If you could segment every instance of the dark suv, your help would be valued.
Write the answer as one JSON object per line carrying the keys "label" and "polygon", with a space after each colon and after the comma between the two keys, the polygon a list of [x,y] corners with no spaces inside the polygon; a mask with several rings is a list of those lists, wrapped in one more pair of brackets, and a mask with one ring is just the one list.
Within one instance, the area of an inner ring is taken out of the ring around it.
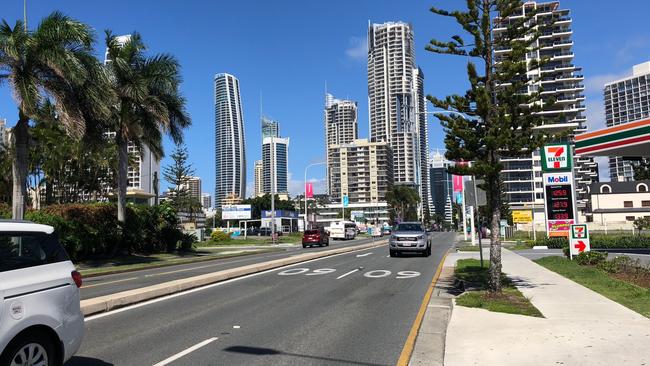
{"label": "dark suv", "polygon": [[302,240],[302,245],[304,249],[308,246],[318,245],[321,246],[329,246],[329,236],[326,231],[322,228],[317,228],[319,229],[305,230]]}

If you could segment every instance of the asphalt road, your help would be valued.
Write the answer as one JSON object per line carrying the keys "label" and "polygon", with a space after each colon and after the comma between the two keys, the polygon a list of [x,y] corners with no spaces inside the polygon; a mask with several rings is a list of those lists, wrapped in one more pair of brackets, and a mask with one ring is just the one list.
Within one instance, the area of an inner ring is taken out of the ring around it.
{"label": "asphalt road", "polygon": [[315,247],[303,249],[301,245],[290,247],[280,247],[281,251],[269,253],[264,253],[192,263],[138,271],[109,275],[85,278],[81,291],[81,299],[87,299],[119,292],[157,284],[194,276],[242,266],[296,255],[311,252],[364,244],[372,241],[372,239],[366,238],[349,241],[332,240],[329,247]]}
{"label": "asphalt road", "polygon": [[433,233],[433,255],[427,258],[416,256],[389,258],[387,246],[329,257],[249,276],[109,313],[87,319],[85,339],[79,352],[66,366],[79,365],[382,365],[394,365],[399,357],[424,295],[444,254],[450,247],[456,235],[452,233]]}

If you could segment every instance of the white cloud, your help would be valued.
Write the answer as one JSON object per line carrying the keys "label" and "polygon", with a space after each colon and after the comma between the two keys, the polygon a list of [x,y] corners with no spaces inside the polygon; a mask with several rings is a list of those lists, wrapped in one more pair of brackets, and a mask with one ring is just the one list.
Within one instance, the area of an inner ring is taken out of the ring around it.
{"label": "white cloud", "polygon": [[610,176],[609,165],[609,158],[607,157],[595,157],[594,160],[598,163],[599,173],[599,180],[602,182],[606,182],[611,180]]}
{"label": "white cloud", "polygon": [[605,114],[605,110],[604,105],[602,100],[587,98],[586,109],[587,126],[589,131],[597,130],[606,127]]}
{"label": "white cloud", "polygon": [[[293,174],[289,172],[289,178],[288,185],[290,196],[295,197],[295,196],[304,194],[304,184],[305,182],[301,179],[293,179]],[[317,178],[313,177],[307,179],[307,182],[313,183],[314,189],[314,194],[324,194],[326,191],[326,179],[322,178]]]}
{"label": "white cloud", "polygon": [[615,56],[615,60],[619,65],[628,64],[633,61],[640,52],[647,52],[647,50],[650,46],[650,37],[644,36],[636,36],[636,37],[629,39],[624,42],[622,47],[616,52]]}
{"label": "white cloud", "polygon": [[631,74],[631,70],[627,70],[624,72],[618,73],[614,74],[614,73],[599,75],[589,76],[585,76],[585,93],[588,95],[599,95],[601,100],[603,97],[603,92],[605,84],[617,80],[619,80],[628,76]]}
{"label": "white cloud", "polygon": [[347,57],[355,61],[362,62],[366,62],[367,58],[368,50],[367,42],[367,37],[364,38],[360,37],[351,37],[348,42],[348,47],[345,51]]}

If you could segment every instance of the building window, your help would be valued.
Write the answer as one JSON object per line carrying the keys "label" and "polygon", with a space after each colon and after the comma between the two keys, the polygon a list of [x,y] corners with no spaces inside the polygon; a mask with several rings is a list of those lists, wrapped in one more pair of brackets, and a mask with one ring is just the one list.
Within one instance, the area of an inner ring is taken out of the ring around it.
{"label": "building window", "polygon": [[633,221],[635,220],[635,216],[626,216],[626,221]]}
{"label": "building window", "polygon": [[632,208],[633,206],[633,201],[624,201],[624,207],[627,208]]}
{"label": "building window", "polygon": [[608,185],[602,185],[600,189],[600,193],[604,194],[607,193],[611,193],[611,187]]}
{"label": "building window", "polygon": [[642,207],[650,207],[650,201],[648,200],[643,200],[642,203]]}
{"label": "building window", "polygon": [[642,183],[639,183],[636,188],[637,192],[648,192],[648,186],[646,184]]}

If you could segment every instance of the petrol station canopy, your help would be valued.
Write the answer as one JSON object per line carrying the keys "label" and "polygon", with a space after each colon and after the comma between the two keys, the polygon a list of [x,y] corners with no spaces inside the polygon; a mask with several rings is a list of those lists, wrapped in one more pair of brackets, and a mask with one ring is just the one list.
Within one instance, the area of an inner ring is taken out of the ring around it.
{"label": "petrol station canopy", "polygon": [[645,119],[637,121],[609,127],[591,132],[578,135],[575,138],[575,155],[580,156],[612,156],[635,157],[650,157],[650,119]]}

